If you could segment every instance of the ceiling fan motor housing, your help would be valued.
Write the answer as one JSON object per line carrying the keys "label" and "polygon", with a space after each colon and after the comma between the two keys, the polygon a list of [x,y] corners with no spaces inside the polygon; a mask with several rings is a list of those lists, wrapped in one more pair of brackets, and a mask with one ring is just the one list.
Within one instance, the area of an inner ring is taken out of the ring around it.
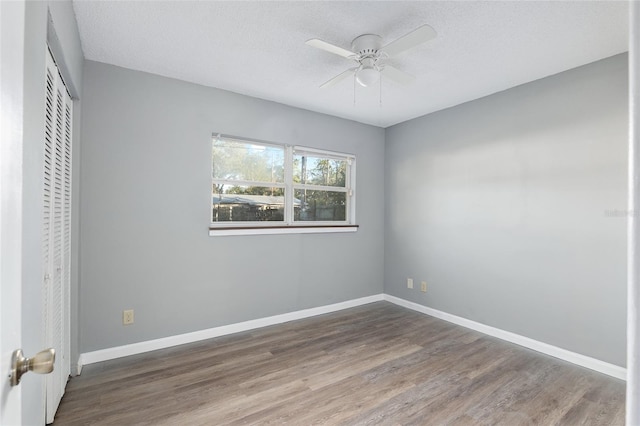
{"label": "ceiling fan motor housing", "polygon": [[352,51],[356,53],[359,57],[363,58],[370,57],[374,57],[378,55],[378,53],[382,46],[382,39],[380,36],[372,34],[366,34],[360,36],[356,38],[352,41]]}

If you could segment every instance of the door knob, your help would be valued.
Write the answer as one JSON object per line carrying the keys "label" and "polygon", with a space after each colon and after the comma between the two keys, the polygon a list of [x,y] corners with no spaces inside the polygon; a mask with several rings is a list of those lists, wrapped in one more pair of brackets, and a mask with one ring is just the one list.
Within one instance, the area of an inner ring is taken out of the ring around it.
{"label": "door knob", "polygon": [[11,371],[9,378],[11,386],[19,385],[22,375],[29,371],[39,374],[47,374],[53,371],[55,359],[55,349],[49,348],[37,353],[33,358],[25,358],[21,349],[14,351],[12,356]]}

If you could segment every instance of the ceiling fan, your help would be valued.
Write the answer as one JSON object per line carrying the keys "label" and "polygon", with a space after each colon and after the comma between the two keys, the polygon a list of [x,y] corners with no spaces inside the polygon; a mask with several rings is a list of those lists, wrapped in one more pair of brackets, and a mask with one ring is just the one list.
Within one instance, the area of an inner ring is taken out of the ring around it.
{"label": "ceiling fan", "polygon": [[313,39],[306,41],[307,45],[312,46],[357,62],[358,66],[349,69],[334,77],[321,85],[320,88],[330,87],[351,75],[355,75],[355,79],[360,85],[367,87],[379,82],[381,74],[390,79],[402,84],[407,84],[413,81],[415,77],[388,64],[385,61],[407,50],[433,39],[438,35],[430,25],[422,25],[411,32],[383,46],[380,35],[368,34],[361,35],[352,40],[351,51],[318,39]]}

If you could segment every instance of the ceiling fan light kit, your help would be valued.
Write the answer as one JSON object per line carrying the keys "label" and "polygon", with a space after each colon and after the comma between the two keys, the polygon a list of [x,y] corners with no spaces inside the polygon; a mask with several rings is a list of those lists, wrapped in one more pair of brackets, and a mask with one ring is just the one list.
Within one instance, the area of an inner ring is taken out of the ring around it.
{"label": "ceiling fan light kit", "polygon": [[361,86],[366,87],[370,86],[376,83],[380,80],[380,71],[374,66],[371,67],[367,66],[360,66],[356,72],[355,77],[356,75],[356,80]]}
{"label": "ceiling fan light kit", "polygon": [[414,80],[413,76],[384,62],[388,59],[436,37],[436,32],[428,25],[424,25],[383,47],[382,39],[379,35],[371,34],[360,35],[352,41],[351,51],[318,39],[307,40],[306,44],[357,62],[358,66],[347,70],[329,80],[319,87],[323,88],[330,87],[350,76],[354,76],[356,82],[365,87],[369,87],[379,82],[382,74],[387,78],[401,84],[408,84]]}

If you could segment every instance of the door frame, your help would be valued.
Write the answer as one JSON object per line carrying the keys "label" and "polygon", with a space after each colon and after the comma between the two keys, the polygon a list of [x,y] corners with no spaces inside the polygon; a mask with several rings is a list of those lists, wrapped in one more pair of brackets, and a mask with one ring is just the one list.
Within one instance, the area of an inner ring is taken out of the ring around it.
{"label": "door frame", "polygon": [[640,425],[640,250],[640,99],[640,49],[640,4],[636,1],[631,1],[629,7],[629,136],[628,151],[629,155],[628,186],[628,231],[627,238],[628,242],[627,259],[628,276],[627,295],[627,372],[626,395],[626,425]]}

